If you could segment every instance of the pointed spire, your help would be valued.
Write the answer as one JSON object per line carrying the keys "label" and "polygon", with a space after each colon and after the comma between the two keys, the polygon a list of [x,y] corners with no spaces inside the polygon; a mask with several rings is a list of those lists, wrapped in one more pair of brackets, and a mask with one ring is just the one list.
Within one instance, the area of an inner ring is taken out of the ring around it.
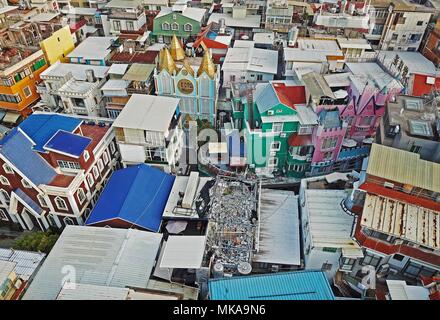
{"label": "pointed spire", "polygon": [[180,61],[184,59],[185,57],[185,52],[179,40],[178,40],[176,35],[174,33],[170,46],[170,51],[171,55],[175,62],[176,61]]}
{"label": "pointed spire", "polygon": [[183,65],[182,69],[183,69],[187,70],[189,74],[191,74],[194,78],[195,74],[194,70],[191,66],[187,58],[186,57],[183,61]]}
{"label": "pointed spire", "polygon": [[160,55],[161,61],[160,59],[159,66],[159,72],[160,72],[164,69],[166,69],[170,75],[173,75],[174,71],[177,71],[177,68],[168,48],[165,48],[161,51],[163,51]]}
{"label": "pointed spire", "polygon": [[209,50],[205,50],[205,52],[200,66],[197,73],[197,76],[200,76],[204,71],[212,80],[215,76],[216,72],[216,67],[213,61],[210,53]]}

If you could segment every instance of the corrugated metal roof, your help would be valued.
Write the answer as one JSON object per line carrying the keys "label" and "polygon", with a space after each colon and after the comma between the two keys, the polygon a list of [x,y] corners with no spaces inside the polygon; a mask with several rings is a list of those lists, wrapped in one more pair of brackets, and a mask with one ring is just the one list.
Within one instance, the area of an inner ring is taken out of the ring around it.
{"label": "corrugated metal roof", "polygon": [[202,263],[206,240],[206,236],[170,236],[168,238],[162,259],[161,258],[160,268],[200,268]]}
{"label": "corrugated metal roof", "polygon": [[0,288],[2,288],[3,284],[9,276],[14,270],[16,264],[14,262],[6,261],[0,261]]}
{"label": "corrugated metal roof", "polygon": [[329,283],[325,275],[322,271],[302,271],[298,272],[288,272],[272,274],[234,277],[230,278],[212,279],[208,282],[210,298],[212,300],[334,300],[334,296]]}
{"label": "corrugated metal roof", "polygon": [[47,254],[36,252],[27,251],[8,249],[0,248],[0,261],[10,261],[16,263],[15,270],[16,274],[20,276],[24,280],[29,280],[37,269],[41,264],[46,255]]}
{"label": "corrugated metal roof", "polygon": [[294,192],[288,191],[266,189],[262,189],[261,193],[260,220],[260,231],[259,248],[258,253],[254,254],[253,261],[257,262],[290,265],[300,265],[300,239],[299,228],[298,199]]}
{"label": "corrugated metal roof", "polygon": [[56,299],[59,300],[126,300],[130,289],[126,288],[104,286],[92,285],[89,284],[65,283],[62,289],[58,295]]}
{"label": "corrugated metal roof", "polygon": [[367,173],[378,177],[396,182],[410,185],[431,191],[440,192],[440,164],[420,159],[419,154],[381,145],[377,144],[373,144],[371,150],[368,164]]}
{"label": "corrugated metal roof", "polygon": [[354,217],[344,212],[341,206],[341,202],[347,198],[348,194],[346,190],[314,189],[309,189],[305,191],[306,201],[306,208],[309,218],[309,226],[312,243],[314,247],[349,248],[358,248],[359,246],[351,239],[351,233],[354,221]]}
{"label": "corrugated metal roof", "polygon": [[425,208],[391,199],[370,194],[367,194],[364,206],[361,223],[364,226],[388,234],[409,240],[416,243],[436,249],[440,249],[440,225],[439,212],[432,211]]}
{"label": "corrugated metal roof", "polygon": [[55,300],[65,281],[78,283],[117,287],[133,286],[146,289],[162,238],[162,234],[153,233],[130,229],[122,229],[76,226],[66,226],[63,232],[38,272],[24,296],[24,300]]}

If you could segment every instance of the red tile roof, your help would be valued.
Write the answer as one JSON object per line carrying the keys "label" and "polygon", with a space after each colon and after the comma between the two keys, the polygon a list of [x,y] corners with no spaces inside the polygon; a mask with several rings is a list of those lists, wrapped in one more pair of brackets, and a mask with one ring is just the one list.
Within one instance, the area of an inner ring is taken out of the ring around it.
{"label": "red tile roof", "polygon": [[279,101],[285,105],[290,107],[294,109],[296,104],[305,104],[306,100],[305,87],[303,86],[288,86],[284,83],[273,83],[273,87],[278,97]]}
{"label": "red tile roof", "polygon": [[55,176],[55,178],[48,184],[51,186],[60,187],[64,188],[68,187],[73,180],[74,180],[75,176],[71,176],[60,174],[59,174]]}
{"label": "red tile roof", "polygon": [[155,64],[156,57],[158,56],[159,52],[160,51],[146,51],[144,52],[134,52],[131,54],[128,52],[119,52],[114,54],[111,58],[111,62],[132,63],[136,63]]}

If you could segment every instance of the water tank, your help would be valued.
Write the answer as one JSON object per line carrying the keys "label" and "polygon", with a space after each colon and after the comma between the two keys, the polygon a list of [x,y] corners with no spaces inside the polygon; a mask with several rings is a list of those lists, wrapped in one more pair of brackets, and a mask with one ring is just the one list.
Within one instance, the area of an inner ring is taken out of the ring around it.
{"label": "water tank", "polygon": [[288,31],[288,46],[292,47],[295,46],[298,36],[299,31],[297,27],[295,26]]}
{"label": "water tank", "polygon": [[226,30],[226,25],[225,20],[224,18],[220,18],[219,21],[219,34],[225,34]]}
{"label": "water tank", "polygon": [[252,270],[252,266],[247,262],[241,262],[241,264],[240,262],[237,269],[238,271],[241,275],[246,275],[250,274]]}
{"label": "water tank", "polygon": [[213,277],[216,278],[222,278],[224,275],[224,268],[223,264],[219,263],[215,263],[213,267]]}

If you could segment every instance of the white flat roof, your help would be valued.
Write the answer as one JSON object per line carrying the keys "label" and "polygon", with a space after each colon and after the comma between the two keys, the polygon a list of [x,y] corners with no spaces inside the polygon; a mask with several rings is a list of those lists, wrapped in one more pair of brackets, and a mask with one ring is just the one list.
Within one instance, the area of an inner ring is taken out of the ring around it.
{"label": "white flat roof", "polygon": [[119,115],[114,122],[112,126],[122,128],[148,130],[149,131],[165,132],[167,131],[180,100],[180,99],[169,97],[138,94],[133,94]]}
{"label": "white flat roof", "polygon": [[206,240],[206,236],[174,236],[170,235],[167,240],[163,256],[161,261],[160,268],[200,268],[201,266],[204,254]]}
{"label": "white flat roof", "polygon": [[75,226],[67,225],[30,285],[23,298],[25,300],[55,300],[63,285],[63,279],[66,279],[66,273],[75,273],[75,282],[81,283],[123,288],[129,286],[146,289],[162,238],[162,234],[129,229],[107,228],[84,226]]}
{"label": "white flat roof", "polygon": [[224,19],[225,23],[226,26],[234,28],[234,27],[255,28],[259,28],[260,26],[261,20],[261,16],[259,15],[249,15],[247,16],[243,19],[234,19],[231,15],[222,13],[212,13],[210,16],[207,24],[211,23],[212,22],[218,23],[220,19]]}
{"label": "white flat roof", "polygon": [[88,37],[81,42],[72,52],[67,55],[68,58],[78,58],[94,60],[101,60],[107,57],[111,51],[110,47],[113,41],[116,41],[117,37]]}
{"label": "white flat roof", "polygon": [[351,232],[355,218],[344,212],[341,206],[341,202],[349,195],[347,191],[343,190],[315,189],[305,189],[305,204],[309,218],[309,227],[313,247],[349,248],[358,248],[359,246],[351,239]]}
{"label": "white flat roof", "polygon": [[337,38],[336,40],[338,43],[340,48],[343,49],[347,48],[366,49],[372,49],[371,45],[369,44],[368,40],[360,38]]}
{"label": "white flat roof", "polygon": [[235,40],[234,44],[234,48],[245,48],[254,47],[255,42],[251,40]]}
{"label": "white flat roof", "polygon": [[278,64],[278,51],[272,50],[263,49],[255,48],[240,48],[229,48],[222,67],[222,70],[233,71],[241,71],[243,70],[273,74],[277,74]]}
{"label": "white flat roof", "polygon": [[11,6],[7,5],[0,8],[0,14],[2,14],[15,10],[19,8],[18,6]]}
{"label": "white flat roof", "polygon": [[409,74],[423,74],[431,76],[437,76],[438,74],[437,70],[434,64],[419,52],[399,51],[380,51],[378,56],[378,60],[383,61],[383,64],[388,68],[392,63],[396,56],[397,55],[403,62],[408,68]]}
{"label": "white flat roof", "polygon": [[280,190],[262,189],[261,194],[259,248],[253,259],[255,262],[279,264],[290,265],[301,265],[300,246],[299,216],[298,211],[298,198],[293,192]]}
{"label": "white flat roof", "polygon": [[284,61],[308,62],[326,62],[328,56],[336,56],[341,57],[341,60],[343,60],[343,54],[341,50],[315,50],[309,49],[293,48],[287,47],[289,48],[284,48]]}
{"label": "white flat roof", "polygon": [[112,63],[108,72],[110,74],[120,75],[124,75],[127,70],[127,69],[129,65],[127,64],[123,64],[113,63],[113,65]]}
{"label": "white flat roof", "polygon": [[109,79],[101,88],[101,90],[124,90],[128,87],[129,83],[130,82],[125,80],[119,79]]}
{"label": "white flat roof", "polygon": [[[185,193],[189,179],[189,176],[176,176],[175,180],[166,204],[163,215],[163,218],[177,218],[198,219],[199,217],[196,211],[195,203],[194,202],[191,210],[186,210],[177,206],[177,203],[180,198],[179,193]],[[209,177],[199,177],[199,181],[198,186],[196,193],[196,200],[201,190],[205,185],[209,181],[213,179]]]}
{"label": "white flat roof", "polygon": [[63,63],[57,62],[52,65],[41,73],[41,75],[43,78],[47,76],[59,77],[63,77],[70,72],[75,80],[79,80],[83,81],[87,79],[86,74],[86,70],[93,70],[95,77],[102,79],[106,77],[110,67],[104,66],[85,65],[81,64],[69,63]]}
{"label": "white flat roof", "polygon": [[297,42],[298,46],[301,50],[310,50],[329,51],[339,51],[340,49],[336,40],[322,40],[306,38],[298,38]]}
{"label": "white flat roof", "polygon": [[28,21],[33,22],[48,22],[60,15],[60,13],[58,12],[43,12],[31,17],[30,17]]}
{"label": "white flat roof", "polygon": [[391,300],[430,300],[429,295],[429,290],[421,286],[413,286],[407,285],[405,281],[395,280],[386,280]]}

